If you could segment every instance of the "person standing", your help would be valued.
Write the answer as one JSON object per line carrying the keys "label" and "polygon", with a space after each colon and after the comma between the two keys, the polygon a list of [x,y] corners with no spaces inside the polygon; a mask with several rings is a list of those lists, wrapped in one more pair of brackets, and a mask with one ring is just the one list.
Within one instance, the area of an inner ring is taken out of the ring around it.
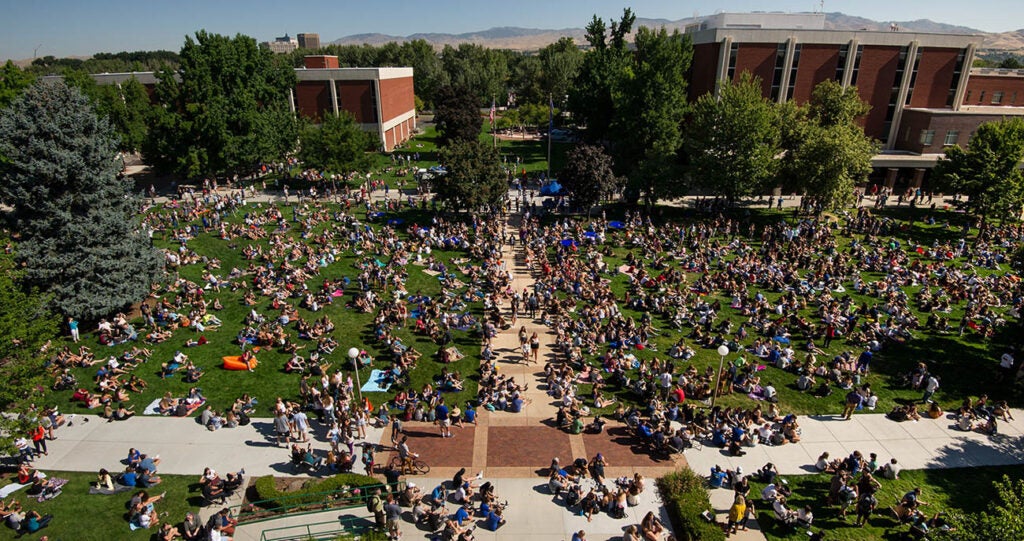
{"label": "person standing", "polygon": [[532,363],[539,363],[539,357],[540,341],[537,332],[534,332],[530,339],[530,347],[532,359]]}
{"label": "person standing", "polygon": [[80,337],[79,334],[79,322],[72,317],[68,317],[68,325],[73,342],[79,342]]}
{"label": "person standing", "polygon": [[925,387],[925,390],[922,399],[922,403],[928,403],[931,398],[940,386],[939,378],[931,373],[928,377]]}
{"label": "person standing", "polygon": [[435,418],[440,428],[441,436],[443,438],[453,437],[451,430],[450,412],[449,409],[445,403],[445,399],[442,397],[435,408]]}
{"label": "person standing", "polygon": [[401,508],[395,499],[393,494],[386,495],[386,502],[383,508],[386,520],[386,525],[390,539],[400,539],[401,533],[399,526],[399,522],[402,512]]}
{"label": "person standing", "polygon": [[40,423],[35,428],[30,431],[30,435],[34,445],[36,457],[40,454],[44,455],[48,455],[46,440],[46,430]]}
{"label": "person standing", "polygon": [[853,412],[861,406],[863,402],[863,396],[858,389],[852,389],[846,396],[844,410],[841,417],[845,420],[850,420]]}

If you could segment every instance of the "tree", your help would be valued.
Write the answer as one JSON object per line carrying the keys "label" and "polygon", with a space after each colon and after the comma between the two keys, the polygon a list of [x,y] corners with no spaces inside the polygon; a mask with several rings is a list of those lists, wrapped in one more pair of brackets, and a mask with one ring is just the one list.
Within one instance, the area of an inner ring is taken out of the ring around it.
{"label": "tree", "polygon": [[629,177],[629,183],[635,193],[644,195],[649,204],[660,198],[683,195],[685,191],[678,166],[678,154],[682,145],[682,124],[687,110],[686,77],[692,57],[692,44],[689,38],[676,31],[670,34],[663,28],[657,31],[641,26],[635,36],[636,50],[614,93],[615,113],[609,138],[613,141],[617,167]]}
{"label": "tree", "polygon": [[444,146],[454,142],[468,142],[477,140],[480,135],[483,121],[480,114],[479,103],[476,96],[465,87],[445,86],[438,91],[435,101],[435,121],[440,137],[440,144]]}
{"label": "tree", "polygon": [[1019,166],[1024,159],[1024,119],[1015,118],[1001,121],[982,124],[975,133],[967,149],[956,146],[946,149],[944,158],[939,161],[933,171],[934,177],[943,189],[967,195],[969,211],[985,220],[990,217],[1002,220],[1016,217],[1020,213],[1024,199],[1024,174]]}
{"label": "tree", "polygon": [[446,44],[441,53],[441,62],[452,86],[461,87],[470,92],[479,103],[488,102],[506,94],[509,62],[505,52],[487,48],[480,45],[468,43],[461,43],[456,48]]}
{"label": "tree", "polygon": [[777,113],[772,103],[762,97],[760,81],[745,72],[738,82],[722,85],[719,100],[710,94],[703,95],[693,106],[692,121],[689,126],[685,146],[690,162],[690,172],[693,183],[711,193],[727,197],[730,201],[759,192],[774,178],[778,167],[780,132],[777,122]]}
{"label": "tree", "polygon": [[7,415],[0,416],[0,450],[13,454],[13,439],[27,431],[30,419],[20,419],[18,414],[28,414],[29,398],[38,395],[38,388],[48,385],[42,366],[41,350],[46,342],[58,334],[57,318],[47,309],[48,300],[37,291],[23,289],[19,281],[20,276],[12,256],[2,255],[0,259],[0,297],[3,301],[0,305],[0,333],[4,338],[0,343],[0,370],[4,375],[4,384],[0,386],[0,407]]}
{"label": "tree", "polygon": [[586,138],[590,141],[601,141],[607,138],[615,113],[614,91],[629,63],[627,50],[625,46],[625,37],[631,30],[636,17],[628,7],[624,11],[620,21],[612,23],[610,36],[606,31],[607,27],[603,21],[595,15],[586,28],[586,38],[592,49],[583,56],[583,61],[569,96],[569,108],[577,117],[580,123],[586,125]]}
{"label": "tree", "polygon": [[99,85],[87,72],[67,70],[64,75],[65,83],[78,89],[89,98],[97,114],[107,118],[118,137],[120,150],[132,153],[141,149],[148,134],[148,122],[152,115],[153,111],[149,96],[144,86],[134,77],[123,83],[115,85]]}
{"label": "tree", "polygon": [[268,50],[259,48],[253,38],[237,34],[234,38],[200,31],[187,38],[180,54],[180,69],[159,71],[155,95],[159,104],[150,127],[149,137],[143,150],[147,160],[161,170],[172,171],[190,178],[251,172],[261,162],[279,159],[294,148],[298,133],[298,124],[287,104],[289,90],[294,87],[295,75],[289,66],[273,61],[273,54]]}
{"label": "tree", "polygon": [[456,210],[474,210],[483,207],[500,205],[508,192],[508,184],[505,173],[501,166],[499,152],[490,146],[477,140],[468,141],[456,140],[439,150],[439,161],[446,166],[448,173],[437,182],[437,199],[446,203]]}
{"label": "tree", "polygon": [[1001,480],[993,483],[996,498],[989,501],[988,509],[977,514],[951,513],[951,523],[956,529],[955,537],[961,541],[1012,541],[1024,539],[1024,518],[1019,511],[1024,503],[1024,480],[1012,479],[1004,474]]}
{"label": "tree", "polygon": [[28,87],[32,84],[34,77],[29,73],[21,69],[9,59],[0,70],[0,110],[4,109]]}
{"label": "tree", "polygon": [[780,167],[781,184],[788,190],[805,193],[819,204],[819,208],[833,210],[852,204],[856,185],[866,181],[871,171],[871,159],[880,149],[878,142],[866,136],[858,120],[869,112],[870,106],[861,100],[855,87],[844,88],[835,81],[824,81],[813,90],[811,101],[802,109],[787,103],[779,111],[782,134],[782,147],[786,151]]}
{"label": "tree", "polygon": [[542,93],[558,100],[570,94],[574,81],[580,70],[583,60],[583,53],[570,37],[562,37],[558,41],[547,46],[540,50],[538,56],[540,61],[542,76],[540,84]]}
{"label": "tree", "polygon": [[343,111],[336,115],[329,115],[318,125],[309,125],[301,131],[299,158],[306,165],[320,170],[344,174],[355,171],[365,172],[369,170],[373,161],[367,151],[372,150],[375,144],[372,136],[361,128],[351,113]]}
{"label": "tree", "polygon": [[583,144],[575,147],[567,153],[566,164],[559,176],[559,182],[566,189],[575,205],[587,209],[600,202],[602,198],[615,193],[621,186],[621,180],[614,174],[612,158],[606,154],[600,146]]}
{"label": "tree", "polygon": [[10,160],[0,168],[0,200],[12,207],[13,230],[19,234],[18,257],[24,268],[26,283],[46,293],[59,312],[83,319],[96,319],[144,299],[152,283],[161,272],[161,259],[144,232],[137,215],[138,201],[133,197],[131,184],[118,180],[117,139],[107,120],[96,115],[86,96],[61,82],[38,82],[0,114],[0,152]]}

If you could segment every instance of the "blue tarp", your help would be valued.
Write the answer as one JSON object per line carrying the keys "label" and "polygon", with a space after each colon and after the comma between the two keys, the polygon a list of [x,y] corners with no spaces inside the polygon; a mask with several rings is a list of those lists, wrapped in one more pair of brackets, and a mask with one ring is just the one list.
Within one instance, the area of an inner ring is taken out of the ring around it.
{"label": "blue tarp", "polygon": [[543,184],[540,190],[540,194],[543,196],[552,196],[559,195],[563,188],[560,183],[556,180],[552,180]]}
{"label": "blue tarp", "polygon": [[613,222],[609,222],[608,227],[612,229],[623,229],[626,227],[625,226],[624,222],[618,221],[611,221]]}

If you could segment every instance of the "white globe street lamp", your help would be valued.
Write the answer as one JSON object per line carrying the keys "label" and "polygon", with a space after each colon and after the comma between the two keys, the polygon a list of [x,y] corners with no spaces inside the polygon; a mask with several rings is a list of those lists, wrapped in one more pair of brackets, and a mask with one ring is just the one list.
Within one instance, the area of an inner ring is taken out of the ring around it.
{"label": "white globe street lamp", "polygon": [[355,373],[356,381],[356,388],[359,400],[359,407],[363,408],[363,400],[361,394],[361,386],[359,372],[359,364],[357,360],[360,351],[357,347],[353,347],[348,350],[348,355]]}
{"label": "white globe street lamp", "polygon": [[717,348],[717,352],[720,356],[720,363],[716,380],[716,384],[711,403],[711,408],[714,408],[719,390],[721,386],[721,380],[725,357],[730,353],[729,347],[723,344]]}

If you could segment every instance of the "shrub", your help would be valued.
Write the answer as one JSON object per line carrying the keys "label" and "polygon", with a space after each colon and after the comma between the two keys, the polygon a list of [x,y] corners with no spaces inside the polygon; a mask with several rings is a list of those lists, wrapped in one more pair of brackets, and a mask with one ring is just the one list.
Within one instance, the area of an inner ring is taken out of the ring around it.
{"label": "shrub", "polygon": [[661,498],[667,509],[676,537],[683,541],[695,540],[706,541],[716,541],[726,539],[723,530],[715,524],[707,522],[701,515],[706,511],[714,514],[714,510],[710,502],[703,478],[688,468],[684,468],[658,479],[657,485]]}
{"label": "shrub", "polygon": [[254,485],[258,500],[252,503],[258,507],[267,510],[289,511],[301,507],[308,507],[312,505],[322,505],[326,506],[359,504],[364,501],[370,487],[383,486],[380,481],[372,477],[352,473],[335,475],[318,482],[311,482],[299,490],[285,492],[278,489],[274,476],[265,476],[257,479]]}

